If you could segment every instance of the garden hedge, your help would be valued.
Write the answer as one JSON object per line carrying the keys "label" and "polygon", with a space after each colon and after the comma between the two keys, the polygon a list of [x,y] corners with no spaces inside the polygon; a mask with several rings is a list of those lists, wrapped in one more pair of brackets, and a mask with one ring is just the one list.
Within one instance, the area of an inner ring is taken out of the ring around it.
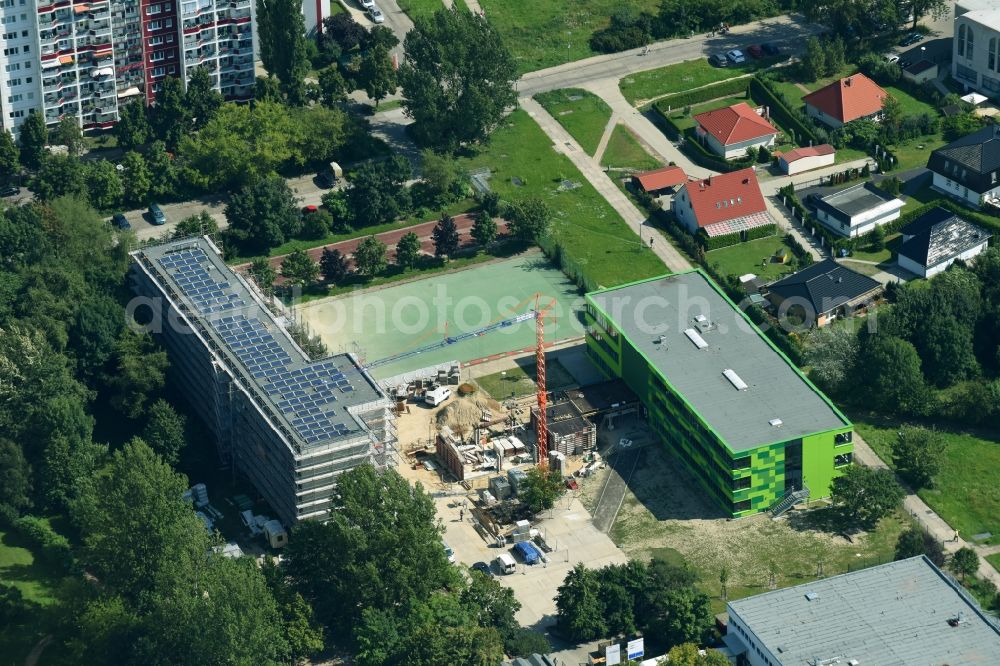
{"label": "garden hedge", "polygon": [[738,93],[746,95],[752,77],[746,77],[731,79],[685,92],[674,94],[661,99],[654,103],[654,107],[665,116],[669,115],[668,107],[674,110],[719,98],[730,97]]}

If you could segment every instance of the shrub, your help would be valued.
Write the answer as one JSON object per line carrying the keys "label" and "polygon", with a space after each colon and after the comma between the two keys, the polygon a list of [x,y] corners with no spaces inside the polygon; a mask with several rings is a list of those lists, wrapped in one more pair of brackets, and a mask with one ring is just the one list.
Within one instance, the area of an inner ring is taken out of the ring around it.
{"label": "shrub", "polygon": [[654,106],[664,115],[671,113],[666,109],[676,109],[686,107],[703,102],[724,97],[730,97],[740,93],[746,95],[751,80],[750,76],[736,79],[731,79],[715,84],[689,91],[670,95],[656,102]]}
{"label": "shrub", "polygon": [[815,144],[822,143],[814,128],[798,110],[792,108],[781,94],[771,89],[768,79],[759,74],[751,79],[749,87],[750,96],[757,103],[769,106],[771,118],[779,123],[785,130],[790,132],[800,144],[810,140]]}
{"label": "shrub", "polygon": [[466,396],[474,394],[477,390],[477,386],[474,384],[468,382],[464,382],[458,387],[457,391],[460,396]]}
{"label": "shrub", "polygon": [[47,522],[32,516],[23,516],[15,522],[14,527],[38,549],[37,558],[49,566],[66,570],[70,569],[73,564],[73,557],[68,540],[63,536],[54,531]]}

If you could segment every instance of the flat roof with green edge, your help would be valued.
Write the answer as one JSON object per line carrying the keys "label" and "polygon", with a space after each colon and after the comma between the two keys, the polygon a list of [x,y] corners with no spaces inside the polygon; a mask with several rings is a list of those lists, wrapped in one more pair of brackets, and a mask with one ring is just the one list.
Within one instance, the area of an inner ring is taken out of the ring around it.
{"label": "flat roof with green edge", "polygon": [[812,434],[850,427],[850,422],[796,368],[700,269],[646,280],[588,294],[587,299],[621,330],[622,334],[717,435],[736,453]]}

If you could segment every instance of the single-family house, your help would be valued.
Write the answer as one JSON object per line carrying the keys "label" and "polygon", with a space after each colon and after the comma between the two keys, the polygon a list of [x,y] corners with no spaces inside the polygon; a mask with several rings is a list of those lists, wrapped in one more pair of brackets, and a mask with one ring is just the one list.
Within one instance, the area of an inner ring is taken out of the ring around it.
{"label": "single-family house", "polygon": [[933,188],[960,201],[965,204],[977,208],[985,204],[1000,205],[1000,127],[990,125],[933,151],[928,160],[928,169],[933,173],[932,184]]}
{"label": "single-family house", "polygon": [[887,93],[873,81],[863,74],[858,73],[834,82],[803,97],[807,115],[832,128],[837,128],[851,121],[863,119],[879,120]]}
{"label": "single-family house", "polygon": [[881,284],[872,278],[845,267],[832,259],[825,259],[768,285],[767,299],[776,307],[779,320],[789,315],[805,325],[822,327],[838,318],[863,309],[876,298],[882,289]]}
{"label": "single-family house", "polygon": [[836,157],[834,147],[829,144],[822,144],[814,146],[803,147],[777,154],[778,164],[782,172],[788,175],[793,175],[818,168],[833,165]]}
{"label": "single-family house", "polygon": [[945,270],[957,260],[968,261],[984,251],[987,247],[991,234],[986,230],[967,221],[945,208],[936,207],[902,228],[902,240],[897,259],[899,266],[922,277],[928,278]]}
{"label": "single-family house", "polygon": [[687,181],[687,177],[682,168],[678,166],[666,166],[661,168],[633,175],[633,184],[642,191],[653,196],[657,196],[671,192],[678,186]]}
{"label": "single-family house", "polygon": [[692,117],[696,123],[696,135],[711,151],[727,159],[745,156],[749,147],[773,147],[778,131],[759,111],[751,108],[745,101],[731,106],[701,113]]}
{"label": "single-family house", "polygon": [[854,237],[862,235],[881,225],[900,217],[900,210],[906,205],[902,200],[887,193],[870,183],[861,183],[814,200],[817,221],[835,233],[847,237]]}
{"label": "single-family house", "polygon": [[678,222],[693,234],[702,231],[710,237],[746,231],[753,228],[775,224],[769,214],[755,174],[752,168],[710,176],[706,179],[686,182],[672,200],[671,207]]}

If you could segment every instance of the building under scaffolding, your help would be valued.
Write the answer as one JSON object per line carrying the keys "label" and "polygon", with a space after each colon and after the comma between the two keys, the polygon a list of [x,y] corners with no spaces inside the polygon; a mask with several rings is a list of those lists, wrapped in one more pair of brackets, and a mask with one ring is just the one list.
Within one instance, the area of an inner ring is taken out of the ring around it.
{"label": "building under scaffolding", "polygon": [[[558,452],[564,455],[580,455],[595,448],[597,441],[597,429],[594,423],[583,415],[577,406],[571,400],[565,399],[551,403],[546,410],[547,418],[548,452]],[[532,428],[534,428],[538,415],[538,407],[533,407],[531,414]]]}
{"label": "building under scaffolding", "polygon": [[225,264],[217,247],[206,237],[169,242],[131,252],[130,285],[152,310],[151,331],[160,335],[171,356],[172,369],[183,392],[216,436],[222,461],[247,477],[285,524],[327,515],[338,474],[367,462],[381,468],[395,463],[395,426],[391,401],[352,354],[344,353],[313,361],[302,351],[248,283]]}

